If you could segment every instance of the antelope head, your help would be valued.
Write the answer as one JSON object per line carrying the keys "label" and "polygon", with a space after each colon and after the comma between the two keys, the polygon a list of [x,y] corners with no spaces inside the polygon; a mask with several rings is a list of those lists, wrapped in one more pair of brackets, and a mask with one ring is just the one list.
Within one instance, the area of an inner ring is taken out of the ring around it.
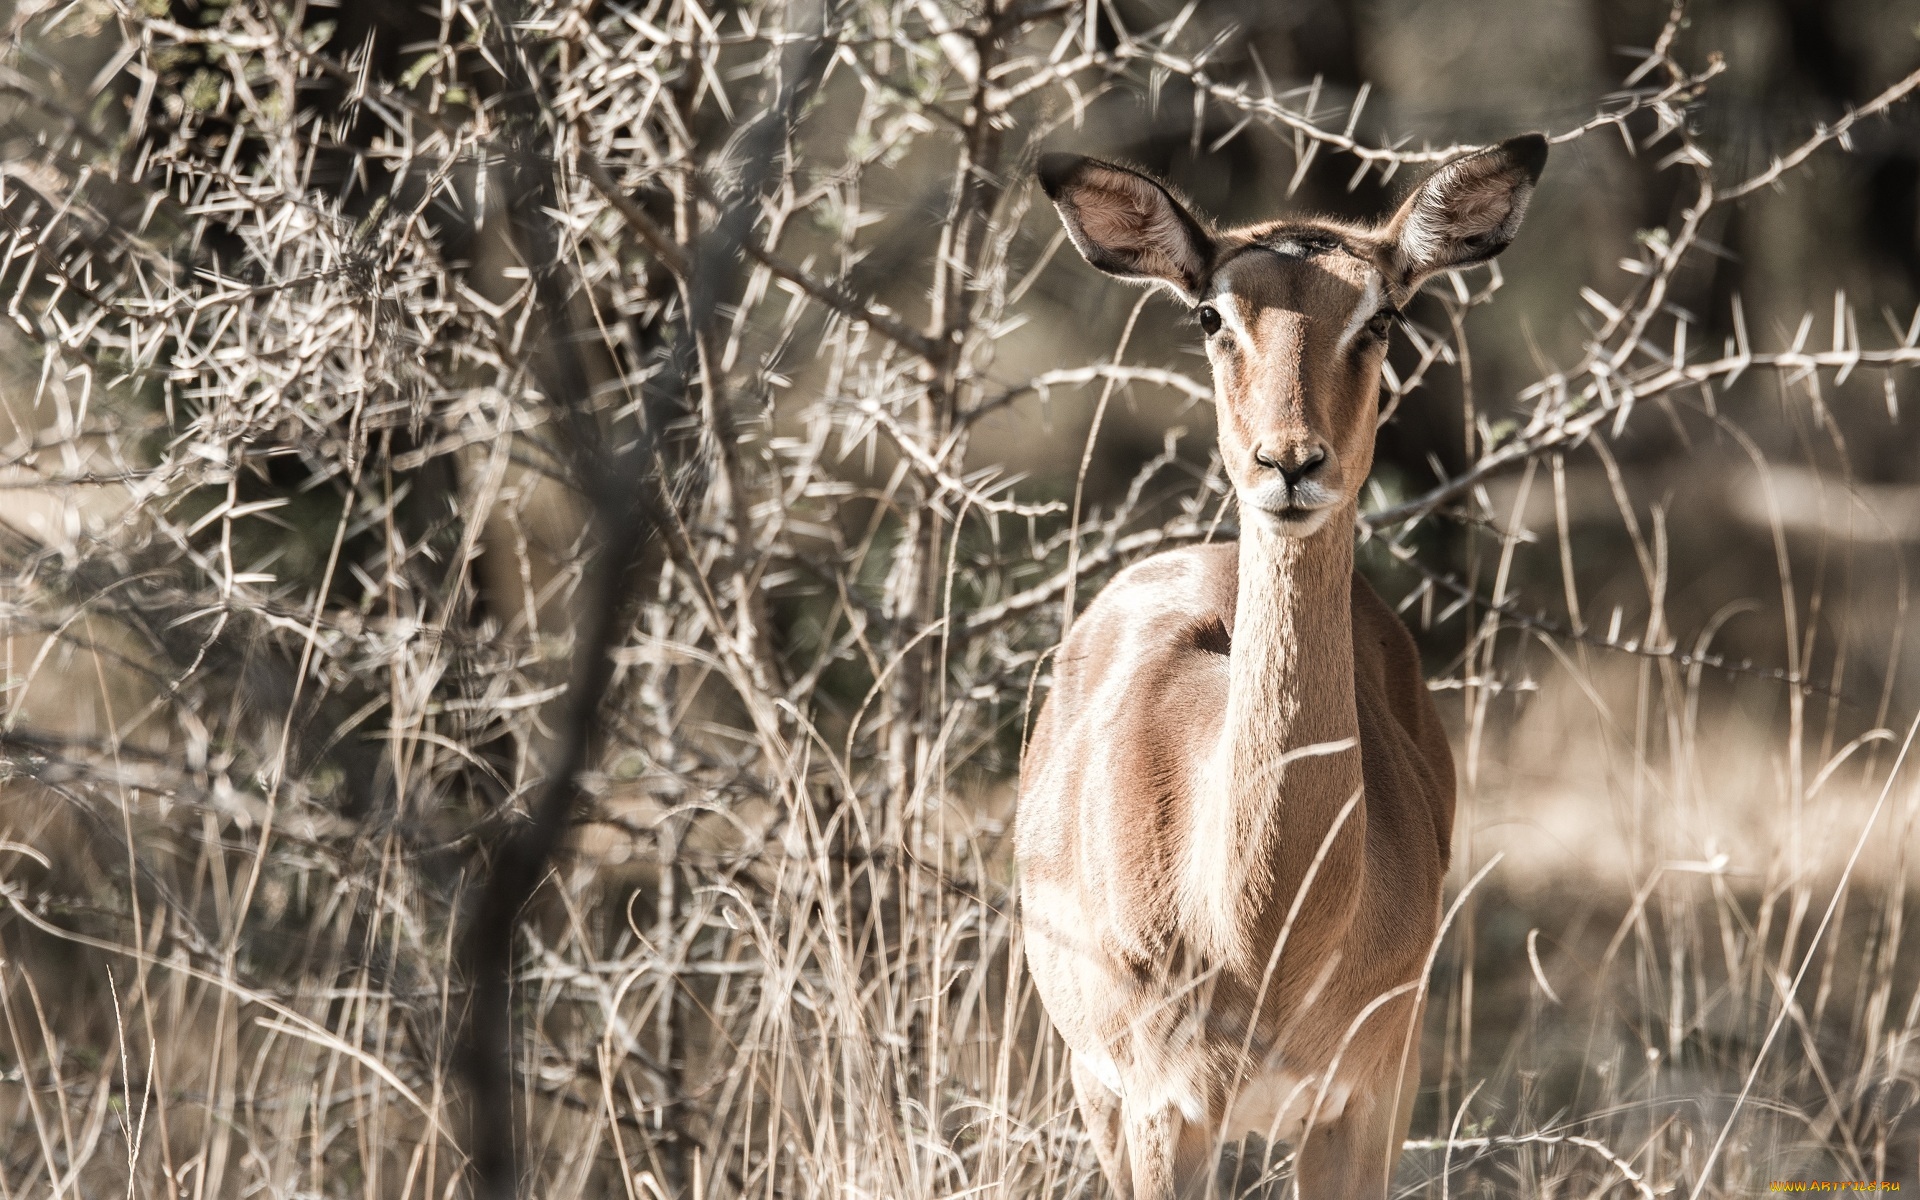
{"label": "antelope head", "polygon": [[1447,164],[1426,179],[1387,222],[1369,227],[1312,219],[1289,219],[1221,232],[1195,216],[1161,183],[1130,169],[1076,155],[1048,154],[1039,161],[1038,176],[1076,246],[1092,266],[1125,280],[1166,286],[1194,311],[1214,374],[1219,446],[1245,516],[1284,537],[1307,537],[1322,528],[1336,511],[1356,512],[1358,495],[1372,464],[1382,362],[1400,309],[1433,273],[1489,260],[1512,243],[1547,155],[1547,140],[1531,133]]}

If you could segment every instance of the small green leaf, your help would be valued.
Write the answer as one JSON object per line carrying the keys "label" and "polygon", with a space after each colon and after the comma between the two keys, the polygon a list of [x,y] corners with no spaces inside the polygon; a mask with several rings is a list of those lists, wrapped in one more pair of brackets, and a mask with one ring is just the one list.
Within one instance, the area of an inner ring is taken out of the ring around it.
{"label": "small green leaf", "polygon": [[182,98],[189,111],[204,113],[214,110],[220,104],[223,81],[223,76],[203,67],[197,70],[182,90]]}
{"label": "small green leaf", "polygon": [[432,70],[440,60],[440,54],[436,51],[421,55],[403,73],[400,80],[402,87],[408,89],[414,88],[428,72]]}

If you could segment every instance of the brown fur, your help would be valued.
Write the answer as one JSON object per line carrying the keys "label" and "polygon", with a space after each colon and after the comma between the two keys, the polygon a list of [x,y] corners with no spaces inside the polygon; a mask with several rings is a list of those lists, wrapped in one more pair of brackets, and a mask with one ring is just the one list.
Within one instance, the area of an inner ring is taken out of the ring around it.
{"label": "brown fur", "polygon": [[[1016,831],[1028,958],[1042,1001],[1072,1052],[1074,1088],[1105,1173],[1121,1195],[1150,1200],[1196,1195],[1206,1187],[1217,1142],[1252,1130],[1296,1145],[1301,1196],[1384,1198],[1417,1088],[1420,987],[1439,920],[1454,808],[1453,760],[1409,633],[1353,568],[1356,497],[1371,465],[1383,341],[1365,331],[1371,309],[1402,303],[1427,272],[1470,258],[1486,244],[1426,246],[1413,264],[1395,235],[1421,203],[1478,231],[1501,203],[1517,217],[1545,151],[1511,142],[1500,159],[1448,177],[1454,196],[1418,193],[1383,230],[1297,222],[1213,235],[1183,212],[1140,214],[1140,187],[1112,188],[1108,164],[1043,161],[1042,178],[1083,251],[1097,264],[1197,258],[1205,272],[1161,281],[1232,314],[1207,344],[1215,375],[1220,449],[1244,505],[1242,541],[1164,553],[1122,572],[1071,628],[1025,762]],[[1151,248],[1102,243],[1123,227],[1156,231]],[[1128,217],[1090,227],[1084,218],[1118,195]],[[1166,244],[1168,230],[1193,230],[1194,245]]]}

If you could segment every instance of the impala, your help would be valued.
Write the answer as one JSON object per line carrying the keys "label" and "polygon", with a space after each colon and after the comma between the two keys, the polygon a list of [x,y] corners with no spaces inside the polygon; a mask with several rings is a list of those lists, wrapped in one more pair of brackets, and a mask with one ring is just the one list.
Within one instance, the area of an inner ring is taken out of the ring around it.
{"label": "impala", "polygon": [[1382,363],[1399,309],[1433,273],[1489,260],[1512,241],[1548,152],[1545,138],[1530,134],[1440,167],[1379,227],[1296,219],[1218,232],[1147,175],[1085,157],[1045,155],[1037,173],[1074,243],[1092,266],[1126,280],[1166,286],[1194,311],[1214,376],[1219,448],[1243,518],[1239,543],[1168,551],[1124,570],[1070,628],[1023,766],[1016,832],[1028,962],[1044,1005],[1070,1050],[1073,1089],[1103,1170],[1118,1194],[1144,1200],[1194,1196],[1209,1188],[1218,1145],[1255,1133],[1296,1150],[1295,1187],[1305,1200],[1385,1197],[1417,1091],[1424,974],[1438,929],[1454,807],[1454,764],[1410,634],[1353,567],[1357,497],[1372,464]]}

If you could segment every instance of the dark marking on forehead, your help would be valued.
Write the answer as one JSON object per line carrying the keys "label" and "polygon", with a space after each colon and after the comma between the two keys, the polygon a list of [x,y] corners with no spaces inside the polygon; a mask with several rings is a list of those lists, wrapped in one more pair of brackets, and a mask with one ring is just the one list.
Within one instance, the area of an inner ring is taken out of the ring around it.
{"label": "dark marking on forehead", "polygon": [[1354,241],[1340,231],[1317,225],[1280,225],[1257,232],[1248,231],[1240,235],[1248,239],[1227,246],[1214,264],[1212,273],[1216,276],[1234,262],[1250,254],[1267,254],[1285,263],[1304,263],[1336,254],[1370,266],[1378,266],[1366,243]]}
{"label": "dark marking on forehead", "polygon": [[1285,257],[1304,260],[1323,254],[1338,251],[1359,257],[1355,250],[1342,238],[1330,230],[1317,227],[1280,227],[1261,233],[1253,243]]}
{"label": "dark marking on forehead", "polygon": [[[1218,292],[1230,290],[1224,276],[1243,260],[1264,260],[1270,265],[1233,281],[1231,290],[1267,297],[1267,302],[1293,308],[1301,299],[1293,294],[1298,289],[1339,285],[1341,300],[1347,291],[1365,288],[1365,278],[1355,279],[1350,263],[1375,272],[1380,267],[1365,251],[1365,242],[1355,244],[1337,231],[1318,226],[1281,226],[1257,232],[1248,231],[1240,235],[1249,239],[1227,248],[1214,265],[1208,290]],[[1281,294],[1294,298],[1281,301]]]}

